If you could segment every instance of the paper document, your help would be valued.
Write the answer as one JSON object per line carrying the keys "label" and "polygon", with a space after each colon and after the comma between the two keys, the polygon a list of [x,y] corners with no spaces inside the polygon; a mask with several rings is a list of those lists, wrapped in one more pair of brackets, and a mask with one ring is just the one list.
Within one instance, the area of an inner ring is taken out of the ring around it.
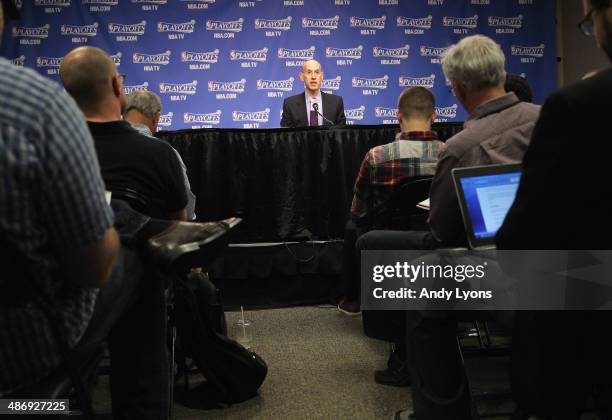
{"label": "paper document", "polygon": [[424,200],[418,203],[417,203],[416,207],[419,208],[426,210],[430,210],[430,203],[429,198],[428,198]]}

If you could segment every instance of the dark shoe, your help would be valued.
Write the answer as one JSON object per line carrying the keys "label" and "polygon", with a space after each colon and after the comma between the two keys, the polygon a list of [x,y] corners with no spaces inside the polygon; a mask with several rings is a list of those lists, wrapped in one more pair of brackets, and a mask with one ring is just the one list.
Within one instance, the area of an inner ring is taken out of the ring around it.
{"label": "dark shoe", "polygon": [[409,410],[402,410],[398,411],[393,415],[392,420],[415,420],[416,418],[413,412]]}
{"label": "dark shoe", "polygon": [[201,223],[175,222],[165,230],[149,239],[148,244],[150,254],[165,267],[180,271],[188,271],[189,268],[202,266],[209,262],[223,250],[229,239],[227,233],[241,222],[241,218],[229,218],[221,221]]}
{"label": "dark shoe", "polygon": [[346,315],[353,316],[361,315],[360,304],[358,301],[354,301],[347,299],[349,298],[344,297],[338,305],[338,310]]}
{"label": "dark shoe", "polygon": [[400,387],[410,386],[410,372],[406,362],[398,369],[394,369],[390,367],[385,370],[379,370],[375,371],[374,378],[376,383],[384,385]]}

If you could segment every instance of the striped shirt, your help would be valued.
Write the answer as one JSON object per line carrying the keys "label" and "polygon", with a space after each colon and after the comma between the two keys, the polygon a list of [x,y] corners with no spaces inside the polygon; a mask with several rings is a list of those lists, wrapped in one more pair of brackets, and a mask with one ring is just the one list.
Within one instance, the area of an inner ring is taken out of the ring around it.
{"label": "striped shirt", "polygon": [[352,219],[356,222],[366,219],[370,212],[389,200],[395,186],[407,178],[430,175],[434,175],[439,155],[443,149],[444,145],[438,138],[435,132],[428,131],[424,132],[406,132],[400,133],[394,142],[372,148],[363,159],[355,184],[351,212]]}
{"label": "striped shirt", "polygon": [[80,288],[63,278],[58,257],[60,250],[82,248],[100,238],[113,223],[113,213],[105,200],[104,189],[92,138],[81,112],[60,86],[28,69],[18,68],[0,57],[0,236],[7,247],[19,256],[20,263],[2,265],[0,269],[0,289],[5,291],[0,308],[0,395],[39,379],[60,363],[60,352],[46,316],[38,305],[30,301],[30,295],[17,303],[12,302],[6,291],[26,282],[35,290],[42,290],[58,310],[60,324],[71,348],[77,343],[87,326],[93,311],[97,290]]}

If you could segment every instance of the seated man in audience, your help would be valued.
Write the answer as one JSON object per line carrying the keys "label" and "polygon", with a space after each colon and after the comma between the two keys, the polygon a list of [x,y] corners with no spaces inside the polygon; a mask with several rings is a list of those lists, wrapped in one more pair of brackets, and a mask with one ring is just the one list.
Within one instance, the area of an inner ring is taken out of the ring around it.
{"label": "seated man in audience", "polygon": [[[133,128],[142,134],[149,137],[154,138],[153,134],[157,131],[158,122],[161,114],[162,105],[159,96],[152,92],[135,90],[127,96],[127,102],[124,112],[123,119],[131,124]],[[187,174],[187,169],[177,150],[173,149],[181,166],[188,199],[187,208],[187,216],[188,220],[192,220],[196,218],[195,213],[195,196],[192,191]]]}
{"label": "seated man in audience", "polygon": [[[544,104],[523,162],[523,172],[515,200],[497,234],[496,241],[498,249],[523,250],[569,250],[563,260],[578,261],[576,250],[612,250],[612,184],[605,181],[609,175],[609,158],[611,153],[609,114],[612,106],[612,68],[600,71],[585,80],[570,85],[552,94]],[[612,313],[608,310],[566,311],[517,311],[515,323],[511,382],[513,395],[520,410],[513,418],[520,420],[529,418],[558,419],[578,419],[585,410],[589,394],[598,398],[595,406],[601,419],[612,419],[612,338],[609,331],[612,324]],[[580,24],[583,35],[595,36],[595,40],[612,63],[612,0],[582,0],[585,17]],[[602,270],[596,294],[604,297],[611,284]],[[586,145],[595,152],[587,158],[577,158],[575,153]],[[580,284],[579,297],[588,301],[590,291],[584,285],[595,280]]]}
{"label": "seated man in audience", "polygon": [[165,142],[152,139],[137,132],[122,117],[126,102],[122,79],[109,55],[98,48],[88,46],[75,48],[63,58],[60,67],[60,76],[66,90],[75,100],[88,121],[89,128],[93,136],[102,174],[107,190],[114,191],[132,190],[142,196],[146,202],[146,214],[152,217],[176,220],[187,220],[187,195],[180,163],[173,148]]}
{"label": "seated man in audience", "polygon": [[350,315],[359,313],[360,284],[355,251],[355,239],[369,230],[375,211],[388,202],[396,186],[409,179],[434,174],[439,155],[444,145],[431,130],[431,126],[435,119],[435,98],[429,90],[423,87],[412,87],[403,91],[398,100],[397,116],[401,131],[393,142],[372,148],[364,157],[355,182],[351,211],[351,220],[347,223],[345,237],[345,295],[338,306],[339,310]]}
{"label": "seated man in audience", "polygon": [[517,97],[520,101],[527,102],[533,102],[533,93],[531,87],[528,82],[526,78],[520,75],[508,73],[506,76],[506,80],[504,86],[505,91],[508,93],[513,92]]}
{"label": "seated man in audience", "polygon": [[[514,93],[506,93],[504,89],[505,73],[505,58],[501,48],[492,40],[479,34],[463,39],[448,50],[443,59],[443,70],[459,101],[469,114],[464,130],[447,141],[439,160],[430,191],[430,204],[429,231],[419,232],[372,231],[362,236],[357,243],[357,250],[432,249],[442,246],[466,245],[465,232],[451,174],[452,168],[504,163],[516,163],[521,161],[527,147],[539,110],[539,106],[519,101]],[[459,420],[471,418],[471,401],[460,358],[456,350],[456,329],[457,321],[453,314],[431,317],[426,313],[407,312],[407,332],[409,351],[409,363],[413,378],[418,377],[420,381],[412,384],[413,398],[416,417]],[[409,417],[409,412],[399,412],[396,417],[401,419]]]}

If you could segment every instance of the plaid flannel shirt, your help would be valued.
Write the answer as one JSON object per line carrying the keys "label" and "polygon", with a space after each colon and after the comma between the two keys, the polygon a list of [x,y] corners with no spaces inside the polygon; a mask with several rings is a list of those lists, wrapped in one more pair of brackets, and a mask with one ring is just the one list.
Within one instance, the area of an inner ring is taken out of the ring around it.
{"label": "plaid flannel shirt", "polygon": [[444,143],[439,140],[436,133],[431,131],[423,132],[401,132],[394,142],[372,148],[363,159],[354,187],[354,194],[351,209],[351,217],[357,223],[367,217],[373,209],[378,207],[389,199],[396,185],[407,178],[430,175],[434,175],[439,155],[444,147]]}

